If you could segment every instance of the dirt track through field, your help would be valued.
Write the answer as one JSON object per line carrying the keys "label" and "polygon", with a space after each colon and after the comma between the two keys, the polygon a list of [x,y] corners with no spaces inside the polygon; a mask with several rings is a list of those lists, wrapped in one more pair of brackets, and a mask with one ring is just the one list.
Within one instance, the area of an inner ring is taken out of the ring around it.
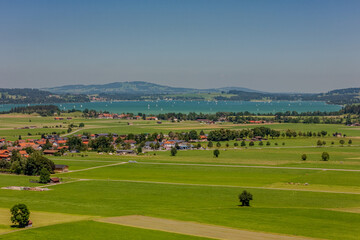
{"label": "dirt track through field", "polygon": [[58,173],[59,174],[63,174],[77,172],[85,171],[101,168],[114,166],[119,165],[126,164],[129,162],[118,162],[116,163],[107,165],[103,165],[92,167],[82,169],[74,170],[71,171]]}
{"label": "dirt track through field", "polygon": [[259,232],[255,232],[243,230],[236,229],[220,226],[204,224],[194,222],[190,222],[158,218],[144,216],[138,215],[130,215],[132,216],[127,216],[104,218],[96,220],[102,222],[116,224],[133,227],[155,230],[168,232],[188,235],[211,238],[215,239],[234,240],[261,240],[265,239],[272,240],[290,240],[311,239],[309,238],[301,237]]}

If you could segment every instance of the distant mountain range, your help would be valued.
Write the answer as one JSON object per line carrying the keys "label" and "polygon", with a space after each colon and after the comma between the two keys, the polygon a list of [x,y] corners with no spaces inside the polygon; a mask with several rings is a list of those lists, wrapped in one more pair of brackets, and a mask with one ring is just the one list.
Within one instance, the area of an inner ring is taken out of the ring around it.
{"label": "distant mountain range", "polygon": [[70,85],[50,88],[36,89],[10,89],[0,88],[0,104],[5,104],[18,103],[22,104],[35,103],[51,103],[74,102],[103,101],[130,100],[147,100],[170,99],[179,100],[200,100],[250,101],[254,100],[259,101],[296,101],[300,100],[305,101],[323,101],[332,104],[337,104],[341,105],[350,104],[360,104],[360,88],[354,88],[338,89],[323,93],[268,93],[246,88],[236,87],[213,88],[207,89],[183,88],[173,87],[139,81],[133,82],[119,82],[100,85]]}
{"label": "distant mountain range", "polygon": [[97,85],[68,85],[56,87],[48,88],[43,88],[43,90],[58,94],[87,94],[87,95],[104,93],[109,94],[135,94],[139,95],[164,94],[177,94],[190,93],[227,92],[230,90],[234,90],[248,92],[261,92],[256,90],[246,88],[236,87],[230,87],[207,89],[183,88],[173,87],[162,85],[141,81],[134,81],[132,82],[116,82],[107,84]]}

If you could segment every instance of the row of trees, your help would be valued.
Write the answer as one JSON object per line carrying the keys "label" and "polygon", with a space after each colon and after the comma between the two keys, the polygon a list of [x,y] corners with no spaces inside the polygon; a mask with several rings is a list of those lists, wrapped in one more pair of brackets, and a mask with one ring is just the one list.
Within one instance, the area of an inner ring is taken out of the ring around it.
{"label": "row of trees", "polygon": [[258,136],[263,137],[269,137],[273,138],[284,137],[290,138],[301,137],[313,137],[317,136],[319,137],[323,137],[327,136],[328,132],[324,130],[317,132],[308,131],[306,132],[297,131],[289,129],[283,132],[266,127],[254,127],[256,128],[248,129],[237,130],[223,129],[210,131],[208,135],[208,141],[227,141],[236,139],[241,138],[239,139],[248,138],[253,138]]}
{"label": "row of trees", "polygon": [[[329,153],[325,152],[324,151],[321,155],[321,160],[323,161],[327,161],[331,158],[330,157]],[[301,156],[301,160],[305,161],[307,160],[307,156],[306,154],[302,154]]]}

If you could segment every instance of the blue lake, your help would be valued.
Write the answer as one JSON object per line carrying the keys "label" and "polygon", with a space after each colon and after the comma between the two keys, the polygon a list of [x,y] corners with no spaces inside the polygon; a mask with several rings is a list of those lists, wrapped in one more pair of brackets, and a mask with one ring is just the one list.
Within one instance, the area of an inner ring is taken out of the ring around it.
{"label": "blue lake", "polygon": [[[228,112],[243,112],[248,111],[252,113],[271,113],[291,111],[303,112],[324,111],[328,112],[341,110],[341,106],[337,105],[329,105],[324,102],[308,101],[283,101],[261,102],[239,101],[210,101],[172,101],[160,100],[158,101],[132,101],[110,102],[99,102],[77,103],[68,103],[56,104],[61,110],[78,109],[76,110],[93,109],[99,111],[108,111],[114,113],[132,113],[136,114],[140,112],[148,114],[154,114],[174,112],[188,113],[190,112],[205,113]],[[0,111],[7,111],[16,106],[25,106],[20,104],[5,104],[0,106]],[[39,104],[30,104],[34,106]]]}

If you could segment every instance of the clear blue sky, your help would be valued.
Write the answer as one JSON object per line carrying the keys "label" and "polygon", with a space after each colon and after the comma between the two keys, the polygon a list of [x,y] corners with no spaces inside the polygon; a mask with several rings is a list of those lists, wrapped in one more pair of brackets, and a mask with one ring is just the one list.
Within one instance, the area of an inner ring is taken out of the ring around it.
{"label": "clear blue sky", "polygon": [[41,0],[1,0],[0,8],[0,87],[46,87],[70,84],[97,84],[121,81],[146,81],[173,86],[205,88],[231,86],[245,87],[267,91],[316,92],[349,87],[360,87],[360,0],[246,0],[156,0],[146,1],[142,0],[120,1],[61,0],[55,1]]}

